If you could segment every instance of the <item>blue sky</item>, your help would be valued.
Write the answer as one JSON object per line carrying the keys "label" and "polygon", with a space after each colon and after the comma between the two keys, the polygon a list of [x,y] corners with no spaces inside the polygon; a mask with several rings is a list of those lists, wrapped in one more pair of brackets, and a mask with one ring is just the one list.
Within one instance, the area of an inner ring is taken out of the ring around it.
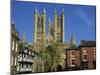
{"label": "blue sky", "polygon": [[[48,31],[48,20],[49,16],[52,22],[54,19],[54,11],[56,7],[57,9],[57,11],[59,15],[62,11],[64,7],[65,21],[65,42],[70,43],[70,41],[73,31],[74,33],[77,46],[79,43],[80,45],[80,40],[95,40],[96,38],[95,39],[96,35],[95,37],[96,33],[95,35],[96,31],[95,33],[96,29],[95,31],[96,24],[95,26],[96,22],[96,7],[94,6],[79,5],[63,4],[58,4],[52,3],[54,4],[49,3],[45,3],[31,2],[15,1],[13,1],[12,4],[12,20],[14,20],[16,25],[16,29],[19,33],[21,39],[23,32],[27,33],[26,34],[27,41],[33,43],[34,39],[33,41],[34,33],[33,35],[34,29],[34,11],[36,7],[40,13],[44,10],[42,9],[45,8],[46,10],[46,16],[47,14],[46,19],[47,17],[46,22],[47,20],[46,25],[46,31]],[[47,35],[47,32],[46,33]]]}

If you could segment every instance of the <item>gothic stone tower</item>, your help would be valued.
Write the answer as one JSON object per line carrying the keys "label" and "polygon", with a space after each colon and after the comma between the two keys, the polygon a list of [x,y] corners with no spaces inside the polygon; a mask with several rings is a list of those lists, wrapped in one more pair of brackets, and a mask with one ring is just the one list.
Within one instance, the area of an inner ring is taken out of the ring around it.
{"label": "gothic stone tower", "polygon": [[24,31],[22,38],[22,42],[24,48],[26,45],[26,33]]}
{"label": "gothic stone tower", "polygon": [[59,47],[58,50],[58,54],[60,54],[59,57],[60,55],[59,61],[57,65],[60,64],[64,70],[65,67],[65,51],[64,53],[65,46],[65,44],[67,48],[67,46],[64,42],[64,16],[65,18],[64,13],[64,8],[63,11],[62,10],[61,14],[58,14],[57,10],[55,8],[54,17],[54,38],[57,43],[59,43],[58,46]]}
{"label": "gothic stone tower", "polygon": [[72,33],[72,35],[70,45],[71,48],[76,47],[76,45],[74,33]]}
{"label": "gothic stone tower", "polygon": [[35,9],[34,20],[34,48],[37,49],[42,48],[40,47],[45,47],[46,45],[46,14],[45,7],[43,11],[40,15],[37,10],[38,9]]}
{"label": "gothic stone tower", "polygon": [[59,16],[55,7],[54,18],[54,38],[56,42],[63,43],[64,41],[64,8],[61,14]]}

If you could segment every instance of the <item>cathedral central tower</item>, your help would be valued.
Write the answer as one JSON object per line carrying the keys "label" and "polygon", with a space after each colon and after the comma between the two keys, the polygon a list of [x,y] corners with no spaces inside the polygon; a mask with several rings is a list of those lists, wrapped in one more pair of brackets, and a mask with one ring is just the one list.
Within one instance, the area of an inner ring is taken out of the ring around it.
{"label": "cathedral central tower", "polygon": [[41,47],[45,47],[46,45],[46,13],[45,8],[44,8],[43,12],[39,14],[38,10],[36,9],[35,8],[34,19],[34,48],[37,49]]}

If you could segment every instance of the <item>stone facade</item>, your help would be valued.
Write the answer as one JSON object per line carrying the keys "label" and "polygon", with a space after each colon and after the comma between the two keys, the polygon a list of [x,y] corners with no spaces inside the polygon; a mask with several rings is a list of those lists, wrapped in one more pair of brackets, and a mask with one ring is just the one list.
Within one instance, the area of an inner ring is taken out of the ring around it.
{"label": "stone facade", "polygon": [[44,62],[42,58],[36,53],[35,52],[35,56],[33,60],[32,71],[33,73],[37,73],[44,72]]}
{"label": "stone facade", "polygon": [[19,33],[18,33],[15,28],[15,24],[12,20],[12,27],[11,34],[12,38],[11,43],[11,75],[16,75],[17,70],[18,56],[19,49],[18,48],[19,37]]}

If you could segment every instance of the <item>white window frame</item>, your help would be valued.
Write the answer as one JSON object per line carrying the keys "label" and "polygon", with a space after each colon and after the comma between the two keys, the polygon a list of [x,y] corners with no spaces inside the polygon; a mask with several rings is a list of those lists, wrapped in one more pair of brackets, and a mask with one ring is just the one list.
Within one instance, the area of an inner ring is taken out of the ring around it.
{"label": "white window frame", "polygon": [[96,60],[96,48],[95,47],[93,48],[94,54],[94,60]]}
{"label": "white window frame", "polygon": [[75,58],[75,55],[72,55],[72,52],[76,53],[75,52],[75,50],[71,50],[70,53],[71,58]]}
{"label": "white window frame", "polygon": [[87,61],[87,59],[84,59],[84,56],[86,55],[87,57],[87,54],[84,54],[83,55],[83,61]]}
{"label": "white window frame", "polygon": [[12,50],[14,50],[15,46],[15,42],[16,41],[12,40]]}
{"label": "white window frame", "polygon": [[84,47],[83,49],[82,47],[83,53],[87,53],[87,51]]}
{"label": "white window frame", "polygon": [[[71,59],[70,62],[70,66],[73,67],[76,65],[74,64],[72,64],[72,60],[74,59]],[[75,59],[74,60],[75,62]]]}
{"label": "white window frame", "polygon": [[17,63],[17,58],[15,58],[14,66],[15,65],[16,67]]}
{"label": "white window frame", "polygon": [[15,48],[16,46],[15,50],[17,51],[18,49],[18,43],[16,41],[16,45]]}
{"label": "white window frame", "polygon": [[87,59],[84,59],[84,55],[87,55],[87,49],[83,48],[82,49],[82,59],[83,61],[87,61]]}
{"label": "white window frame", "polygon": [[11,59],[12,57],[11,62],[12,67],[13,65],[14,57],[12,55]]}

